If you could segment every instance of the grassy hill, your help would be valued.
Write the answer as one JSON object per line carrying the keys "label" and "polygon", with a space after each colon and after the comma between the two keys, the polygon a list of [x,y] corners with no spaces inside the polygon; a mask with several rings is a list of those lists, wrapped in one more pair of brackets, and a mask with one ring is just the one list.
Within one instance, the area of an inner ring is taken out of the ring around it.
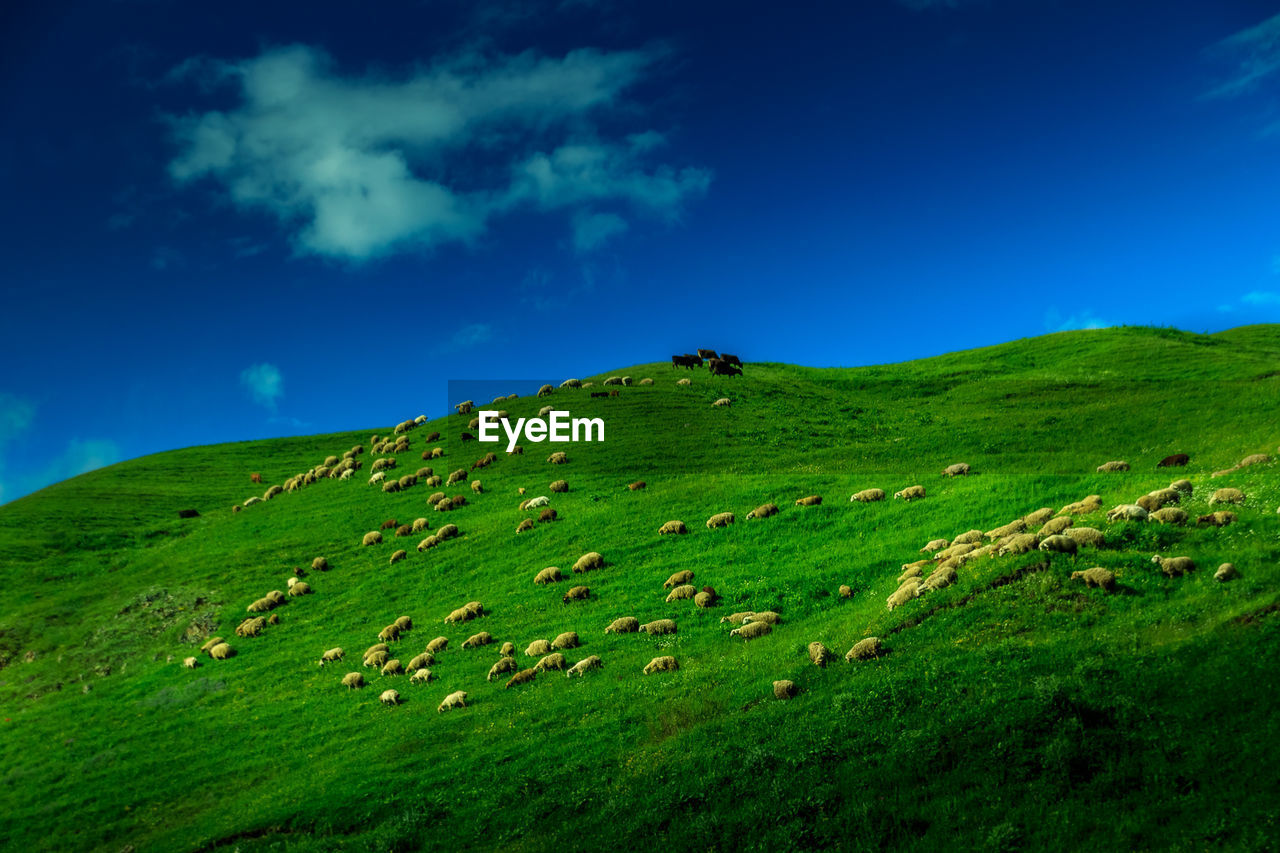
{"label": "grassy hill", "polygon": [[[422,483],[392,495],[368,484],[373,426],[347,433],[190,448],[128,461],[47,488],[0,508],[0,847],[28,850],[592,849],[646,845],[723,850],[832,846],[907,849],[1272,849],[1280,831],[1280,717],[1274,708],[1280,664],[1280,474],[1274,461],[1211,475],[1280,445],[1280,326],[1255,326],[1207,336],[1144,327],[1064,333],[897,365],[839,370],[750,363],[740,379],[646,363],[612,373],[655,380],[602,400],[585,388],[500,403],[521,418],[549,403],[606,421],[604,444],[530,444],[522,456],[459,439],[471,416],[454,415],[411,430],[395,476],[429,465],[444,476],[494,449],[499,460],[444,493],[468,498],[451,513],[431,510]],[[994,527],[1098,493],[1102,508],[1073,520],[1104,531],[1105,545],[1073,556],[1035,552],[966,561],[953,584],[889,610],[885,601],[926,541]],[[571,679],[552,671],[511,690],[485,680],[502,641],[514,641],[522,669],[527,644],[570,630],[582,637],[568,662],[599,654],[605,668]],[[390,647],[406,663],[438,635],[450,639],[426,685],[360,667],[381,628],[405,614],[416,626]],[[1194,484],[1187,525],[1106,521],[1106,511],[1185,477]],[[306,574],[315,594],[289,599],[258,638],[234,636],[248,606],[320,555],[332,568]],[[326,479],[233,513],[230,507],[359,444],[364,467],[349,481]],[[422,534],[362,547],[365,532],[418,518],[457,525],[461,535],[419,553]],[[715,607],[666,601],[665,578],[685,568],[720,596]],[[776,610],[783,622],[759,640],[732,639],[722,617],[744,610]],[[519,488],[549,497],[560,518],[517,535]],[[1247,495],[1227,527],[1195,524],[1221,486]],[[614,618],[676,619],[675,635],[603,634]],[[925,500],[851,503],[850,494],[874,486],[891,493],[920,483]],[[1096,565],[1117,573],[1115,591],[1087,588],[1069,574]],[[1172,579],[1150,561],[1153,554],[1191,556],[1198,570]],[[887,652],[876,660],[845,663],[844,652],[873,635]],[[210,635],[227,637],[238,654],[221,662],[197,652]],[[606,568],[578,576],[569,567],[588,550],[604,555]],[[446,626],[447,613],[476,599],[488,615]],[[839,657],[823,669],[809,663],[806,646],[816,639]],[[774,680],[793,679],[803,691],[788,702],[772,697]],[[679,671],[641,675],[656,655],[676,656]],[[468,708],[437,714],[442,697],[465,689]],[[571,579],[535,587],[535,573],[559,565]],[[465,651],[461,641],[482,630],[498,643]],[[747,512],[768,501],[781,508],[772,518],[747,520]],[[685,520],[687,536],[656,535],[668,519]],[[561,602],[573,584],[590,585],[588,601]],[[1189,453],[1186,468],[1156,469],[1162,457]],[[733,511],[737,523],[710,531],[706,518]],[[347,691],[340,679],[364,670],[369,686]],[[940,476],[952,462],[970,463],[971,477]],[[1219,584],[1213,572],[1227,561],[1241,578]],[[316,665],[330,647],[346,649],[342,663]],[[1111,459],[1128,460],[1130,472],[1097,473]],[[378,703],[385,688],[401,692],[398,708]],[[568,465],[547,464],[551,451],[566,450]],[[444,447],[443,459],[420,461],[430,446]],[[794,505],[816,493],[822,506]]]}

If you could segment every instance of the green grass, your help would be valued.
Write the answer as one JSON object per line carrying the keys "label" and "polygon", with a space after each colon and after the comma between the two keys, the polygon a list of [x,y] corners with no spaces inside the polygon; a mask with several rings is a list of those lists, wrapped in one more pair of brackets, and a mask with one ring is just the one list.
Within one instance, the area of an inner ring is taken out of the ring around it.
{"label": "green grass", "polygon": [[[85,474],[0,508],[0,844],[12,849],[285,850],[459,848],[553,850],[649,845],[720,850],[819,847],[919,849],[1272,849],[1279,834],[1280,720],[1273,707],[1280,668],[1280,476],[1273,462],[1210,478],[1250,453],[1276,453],[1280,440],[1280,326],[1255,326],[1207,336],[1146,327],[1064,333],[898,365],[843,370],[750,363],[743,378],[717,378],[650,363],[615,372],[656,381],[603,400],[575,390],[501,404],[522,417],[551,402],[606,421],[604,445],[534,445],[475,474],[486,488],[455,512],[434,513],[422,485],[391,495],[367,485],[370,459],[352,481],[325,480],[233,514],[230,506],[389,429],[173,450]],[[1036,554],[968,562],[955,585],[888,612],[884,601],[926,540],[997,526],[1043,506],[1058,507],[1096,492],[1105,511],[1076,520],[1105,530],[1107,547],[1074,558]],[[497,646],[463,652],[460,641],[480,629],[518,646],[572,629],[605,668],[576,680],[553,672],[512,691],[484,680]],[[1204,515],[1213,489],[1235,485],[1249,496],[1227,528],[1105,522],[1104,512],[1184,475],[1196,485],[1184,509]],[[392,648],[406,662],[438,634],[451,638],[428,686],[367,672],[371,686],[350,692],[338,684],[383,626],[405,613],[417,626]],[[445,476],[492,448],[457,440],[469,417],[454,415],[413,431],[396,475],[430,464]],[[334,568],[307,576],[316,594],[289,602],[260,638],[233,637],[247,605],[321,554]],[[459,525],[462,536],[419,554],[416,536],[361,548],[361,536],[388,518],[419,518]],[[572,490],[550,498],[562,519],[517,536],[519,486],[539,495],[562,477]],[[820,639],[839,655],[865,636],[880,636],[890,653],[871,663],[810,666],[805,647]],[[729,637],[720,617],[744,609],[777,609],[784,624],[750,644]],[[722,596],[716,608],[664,602],[663,580],[684,568]],[[606,556],[606,569],[545,588],[532,585],[534,573],[592,550]],[[678,620],[675,636],[603,635],[603,627],[620,615]],[[213,632],[229,638],[238,656],[190,671],[179,666]],[[850,504],[854,490],[926,486],[925,501]],[[1069,581],[1070,571],[1095,564],[1116,570],[1121,586],[1112,595]],[[1171,580],[1149,561],[1155,552],[1193,556],[1200,570]],[[469,600],[482,600],[490,615],[458,627],[442,618]],[[680,671],[644,677],[641,668],[656,654],[676,655]],[[437,715],[438,701],[456,689],[469,691],[468,709]],[[445,459],[419,461],[429,431],[444,432]],[[804,689],[790,702],[773,700],[771,682],[788,677]],[[1154,463],[1175,451],[1192,454],[1187,469],[1156,470]],[[721,510],[738,514],[735,526],[707,531],[704,519]],[[782,508],[777,517],[747,522],[745,513],[768,500]],[[574,582],[592,587],[588,602],[561,603]],[[943,479],[943,466],[968,461],[975,476]],[[1229,560],[1243,577],[1222,585],[1211,574]],[[688,536],[655,535],[673,517],[689,524]],[[345,647],[343,663],[318,668],[321,651]],[[1127,459],[1130,473],[1096,474],[1108,459]],[[406,699],[397,709],[378,704],[386,686]],[[570,465],[546,465],[551,450],[567,449]],[[793,506],[807,494],[823,495],[822,507]]]}

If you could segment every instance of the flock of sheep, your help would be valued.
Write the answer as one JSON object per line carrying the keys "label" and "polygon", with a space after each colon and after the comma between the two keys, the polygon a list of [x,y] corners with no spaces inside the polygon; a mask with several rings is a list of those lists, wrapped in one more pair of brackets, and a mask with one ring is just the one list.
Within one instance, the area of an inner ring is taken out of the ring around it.
{"label": "flock of sheep", "polygon": [[[1084,550],[1105,548],[1108,536],[1096,526],[1075,525],[1079,517],[1098,514],[1109,524],[1136,522],[1183,525],[1193,520],[1179,505],[1195,491],[1190,481],[1183,478],[1103,513],[1102,498],[1095,494],[1057,509],[1044,507],[987,530],[976,528],[950,536],[930,539],[919,551],[926,556],[903,563],[887,605],[889,611],[951,585],[976,562],[1038,551],[1075,560]],[[519,663],[515,641],[500,642],[487,631],[479,631],[460,643],[464,653],[498,645],[498,657],[488,670],[488,682],[503,681],[506,690],[526,684],[551,670],[580,677],[605,665],[600,656],[591,653],[571,664],[565,654],[583,645],[577,631],[562,631],[553,640],[536,639],[524,645],[525,666]],[[386,475],[397,467],[396,455],[411,451],[410,432],[427,421],[421,416],[398,424],[390,437],[371,436],[369,445],[375,455],[370,483],[392,493],[423,484],[427,487],[466,485],[474,495],[485,494],[484,486],[469,474],[499,461],[492,452],[443,479],[427,466],[393,480]],[[437,678],[434,666],[451,641],[443,635],[432,639],[420,652],[392,650],[415,627],[412,618],[404,615],[377,632],[378,641],[362,654],[362,665],[387,679],[406,677],[409,684],[427,684]],[[362,466],[363,445],[358,445],[244,502],[245,507],[326,478],[347,479]],[[297,568],[285,592],[272,590],[246,607],[251,615],[234,630],[238,638],[254,638],[279,621],[273,609],[312,590]],[[689,600],[699,609],[715,607],[719,598],[713,586],[696,587],[692,570],[673,573],[663,584],[667,605]],[[776,611],[741,611],[724,617],[729,637],[749,641],[769,635],[783,620]],[[590,551],[578,558],[567,573],[555,565],[534,572],[533,585],[549,586],[608,567],[600,552]],[[630,615],[613,618],[602,633],[669,635],[679,630],[674,618],[660,618],[644,623]],[[361,537],[363,547],[382,545],[384,531],[403,538],[428,532],[431,524],[425,515],[403,525],[394,517]],[[1097,566],[1072,571],[1069,579],[1106,590],[1115,589],[1118,576],[1110,569]],[[876,659],[887,651],[877,636],[856,641],[843,657],[849,663]],[[1155,555],[1152,561],[1169,577],[1180,577],[1197,568],[1189,557]],[[461,625],[488,615],[482,603],[473,601],[451,611],[442,619],[446,625]],[[539,510],[540,524],[558,519],[547,495],[521,499],[519,511]],[[433,492],[426,503],[436,512],[451,512],[467,505],[466,497]],[[417,543],[420,552],[460,535],[456,524],[448,523]],[[227,660],[236,652],[222,637],[211,637],[200,649],[214,660]],[[1195,518],[1197,524],[1222,528],[1238,519],[1233,511],[1222,509]],[[823,668],[838,656],[816,640],[807,646],[810,663]],[[642,669],[645,675],[679,670],[675,656],[656,656]],[[1238,488],[1214,490],[1208,504],[1239,505],[1246,497]],[[467,691],[451,690],[438,705],[438,713],[467,707]],[[907,503],[927,498],[925,486],[916,483],[896,491],[892,497]],[[736,523],[735,513],[723,510],[708,517],[704,527],[713,531]],[[851,494],[850,502],[871,503],[886,499],[884,488],[866,488]],[[801,692],[793,680],[778,680],[772,685],[775,697],[786,700]],[[779,506],[768,502],[746,513],[747,520],[759,521],[779,514]],[[573,584],[562,597],[566,604],[591,598],[590,586]],[[657,528],[659,536],[688,534],[685,522],[672,518]],[[363,671],[346,672],[340,683],[351,690],[367,686]],[[344,649],[335,646],[321,653],[320,666],[344,660]],[[942,477],[968,476],[972,469],[964,462],[943,468]],[[1253,454],[1221,474],[1271,460],[1266,454]],[[1117,460],[1097,466],[1100,474],[1130,471],[1128,463]],[[390,687],[379,694],[381,703],[393,706],[402,703],[400,691]],[[1225,582],[1240,576],[1233,564],[1223,563],[1214,578]],[[1162,459],[1158,467],[1180,467],[1188,462],[1184,453]],[[821,506],[822,495],[807,495],[794,500],[797,507]],[[550,454],[546,463],[561,466],[571,461],[563,451]],[[445,455],[438,445],[421,452],[424,462]],[[606,378],[604,385],[631,386],[631,376]],[[311,564],[312,571],[328,571],[327,559],[318,556]],[[673,366],[692,366],[696,356],[673,357]],[[552,481],[549,492],[568,492],[567,480]],[[525,517],[516,528],[517,534],[533,529],[533,518]],[[592,383],[569,379],[560,388],[588,388]],[[455,406],[459,414],[468,415],[476,405],[469,400]],[[392,565],[407,557],[406,549],[396,549],[389,559]],[[541,398],[557,392],[550,384],[537,391]],[[841,585],[840,598],[853,597],[853,588]],[[188,669],[200,666],[196,656],[183,661]],[[628,485],[634,491],[646,488],[643,480]],[[729,406],[730,400],[722,397],[712,405]],[[440,433],[431,433],[425,443],[437,442]],[[719,365],[736,358],[717,357]],[[495,398],[495,404],[517,396]]]}

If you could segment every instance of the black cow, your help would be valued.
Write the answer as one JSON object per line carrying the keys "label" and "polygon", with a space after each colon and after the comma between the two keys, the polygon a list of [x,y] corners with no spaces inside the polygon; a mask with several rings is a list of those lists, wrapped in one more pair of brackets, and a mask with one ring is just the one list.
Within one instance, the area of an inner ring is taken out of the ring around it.
{"label": "black cow", "polygon": [[716,360],[710,367],[712,375],[729,376],[741,376],[743,371],[739,368],[720,360]]}
{"label": "black cow", "polygon": [[742,363],[737,355],[725,354],[721,354],[720,359],[724,362],[740,367],[742,367]]}
{"label": "black cow", "polygon": [[700,347],[697,351],[697,356],[702,359],[713,359],[718,358],[717,353],[713,350],[702,349]]}
{"label": "black cow", "polygon": [[696,366],[701,366],[701,360],[687,354],[683,355],[674,355],[670,357],[674,368],[683,366],[691,370]]}

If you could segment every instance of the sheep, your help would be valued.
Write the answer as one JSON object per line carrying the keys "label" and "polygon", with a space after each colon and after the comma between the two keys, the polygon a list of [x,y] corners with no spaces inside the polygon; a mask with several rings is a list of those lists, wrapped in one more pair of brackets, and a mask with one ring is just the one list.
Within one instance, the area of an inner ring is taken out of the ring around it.
{"label": "sheep", "polygon": [[447,624],[456,624],[477,618],[484,613],[468,605],[451,611],[444,621]]}
{"label": "sheep", "polygon": [[183,661],[183,668],[194,669],[199,667],[200,663],[196,657],[186,657]]}
{"label": "sheep", "polygon": [[602,384],[605,386],[622,386],[622,377],[618,376],[612,376],[605,379]]}
{"label": "sheep", "polygon": [[413,657],[405,667],[405,671],[412,673],[430,666],[434,664],[435,660],[433,653],[425,651]]}
{"label": "sheep", "polygon": [[549,487],[550,491],[554,493],[563,493],[568,492],[569,488],[568,484],[566,480],[560,479],[562,480],[557,480],[551,483]]}
{"label": "sheep", "polygon": [[590,589],[586,586],[576,586],[569,589],[563,597],[562,601],[566,603],[577,600],[584,600],[590,597]]}
{"label": "sheep", "polygon": [[841,598],[851,598],[853,594],[853,591],[851,587],[847,585],[840,585],[838,589],[838,593]]}
{"label": "sheep", "polygon": [[950,477],[959,476],[968,476],[970,472],[970,466],[966,463],[956,463],[946,467],[941,474],[944,476]]}
{"label": "sheep", "polygon": [[1237,520],[1238,516],[1234,513],[1229,511],[1217,511],[1197,518],[1197,524],[1205,525],[1206,524],[1219,527],[1225,526]]}
{"label": "sheep", "polygon": [[1154,490],[1147,495],[1157,500],[1161,504],[1155,508],[1157,509],[1170,504],[1179,504],[1183,496],[1182,490],[1170,486],[1163,489]]}
{"label": "sheep", "polygon": [[688,531],[684,522],[680,520],[671,520],[664,523],[658,530],[659,535],[680,534],[686,534]]}
{"label": "sheep", "polygon": [[550,643],[544,639],[537,639],[529,644],[524,653],[528,657],[540,657],[550,653],[553,650]]}
{"label": "sheep", "polygon": [[964,544],[980,544],[984,537],[984,531],[977,529],[972,529],[955,537],[950,543],[952,546]]}
{"label": "sheep", "polygon": [[1131,504],[1125,505],[1122,504],[1117,506],[1107,513],[1106,518],[1108,522],[1121,521],[1146,521],[1148,517],[1148,511],[1139,506]]}
{"label": "sheep", "polygon": [[1188,464],[1190,457],[1184,453],[1178,453],[1166,457],[1156,464],[1156,468],[1173,467],[1181,467]]}
{"label": "sheep", "polygon": [[594,654],[583,659],[575,664],[566,671],[566,677],[571,677],[575,675],[582,677],[589,670],[603,667],[601,659]]}
{"label": "sheep", "polygon": [[346,469],[339,475],[339,479],[344,481],[351,479],[354,473],[354,469]]}
{"label": "sheep", "polygon": [[378,637],[380,641],[388,643],[393,642],[399,639],[402,630],[394,623],[385,627],[379,632]]}
{"label": "sheep", "polygon": [[338,661],[342,660],[345,655],[344,650],[340,647],[335,647],[324,652],[317,666],[323,667],[326,663]]}
{"label": "sheep", "polygon": [[694,597],[694,601],[695,605],[701,608],[710,608],[715,604],[716,598],[715,593],[704,590],[698,592]]}
{"label": "sheep", "polygon": [[411,533],[416,534],[429,529],[429,523],[427,518],[421,517],[414,520],[410,529]]}
{"label": "sheep", "polygon": [[461,403],[454,405],[459,414],[469,414],[475,404],[473,400],[468,400]]}
{"label": "sheep", "polygon": [[670,603],[675,601],[693,598],[698,593],[694,586],[688,584],[675,587],[667,597],[665,602]]}
{"label": "sheep", "polygon": [[564,650],[575,648],[580,645],[578,633],[571,631],[560,633],[551,643],[551,649]]}
{"label": "sheep", "polygon": [[627,488],[632,491],[636,491],[644,489],[646,485],[645,481],[636,481],[629,484]]}
{"label": "sheep", "polygon": [[671,589],[675,587],[690,583],[694,577],[694,573],[690,570],[684,570],[673,573],[664,583],[663,589]]}
{"label": "sheep", "polygon": [[564,451],[558,451],[551,454],[547,459],[547,463],[558,465],[568,463],[569,459]]}
{"label": "sheep", "polygon": [[1188,520],[1189,516],[1187,512],[1177,507],[1165,507],[1149,513],[1149,520],[1154,522],[1179,525],[1183,524]]}
{"label": "sheep", "polygon": [[620,617],[609,624],[604,630],[604,634],[616,634],[636,632],[640,629],[640,624],[636,618],[628,616],[626,617]]}
{"label": "sheep", "polygon": [[441,541],[456,537],[459,533],[458,527],[454,524],[445,524],[437,532],[436,536]]}
{"label": "sheep", "polygon": [[926,497],[926,493],[924,487],[920,485],[915,485],[906,488],[894,494],[894,499],[902,499],[907,502]]}
{"label": "sheep", "polygon": [[366,658],[370,655],[380,651],[385,652],[389,651],[389,646],[385,643],[378,643],[369,647],[364,653],[362,657]]}
{"label": "sheep", "polygon": [[1100,567],[1094,567],[1085,570],[1071,572],[1070,580],[1081,580],[1090,588],[1097,587],[1110,591],[1115,587],[1116,576],[1113,571]]}
{"label": "sheep", "polygon": [[[1233,563],[1223,563],[1216,571],[1214,575],[1214,579],[1219,582],[1227,582],[1235,579],[1239,577],[1239,573]],[[188,660],[194,660],[193,658]]]}
{"label": "sheep", "polygon": [[744,625],[757,622],[765,622],[774,625],[780,624],[781,620],[781,616],[777,613],[773,611],[755,611],[743,618],[742,623]]}
{"label": "sheep", "polygon": [[964,543],[950,546],[934,554],[934,559],[943,561],[948,560],[954,557],[958,557],[977,549],[979,546],[973,543]]}
{"label": "sheep", "polygon": [[947,547],[950,544],[948,540],[939,538],[929,541],[925,546],[920,549],[920,553],[932,553]]}
{"label": "sheep", "polygon": [[638,630],[653,636],[677,633],[678,629],[675,621],[670,619],[659,619],[651,622],[639,625]]}
{"label": "sheep", "polygon": [[1245,495],[1240,489],[1227,487],[1218,489],[1214,492],[1209,501],[1210,505],[1221,503],[1242,504],[1245,500]]}
{"label": "sheep", "polygon": [[951,585],[956,581],[957,574],[954,568],[950,566],[941,566],[935,570],[925,579],[921,585],[921,589],[927,591],[936,591]]}
{"label": "sheep", "polygon": [[871,488],[862,490],[852,495],[850,499],[851,502],[875,502],[883,500],[886,495],[883,489]]}
{"label": "sheep", "polygon": [[243,506],[246,507],[251,506],[257,503],[262,502],[261,498],[257,496],[252,496],[243,502]]}
{"label": "sheep", "polygon": [[732,512],[722,512],[714,515],[709,518],[706,523],[706,528],[711,529],[725,527],[734,523],[736,519]]}
{"label": "sheep", "polygon": [[509,672],[514,672],[519,668],[515,658],[503,656],[490,668],[487,677],[487,681],[491,682],[496,681],[499,676]]}
{"label": "sheep", "polygon": [[223,643],[224,639],[220,636],[215,636],[208,639],[199,649],[200,652],[208,653],[213,647]]}
{"label": "sheep", "polygon": [[485,645],[492,643],[494,638],[489,632],[485,631],[473,635],[463,642],[462,647],[464,649],[478,648]]}
{"label": "sheep", "polygon": [[569,378],[560,383],[560,388],[577,389],[582,387],[582,381],[576,378]]}
{"label": "sheep", "polygon": [[255,617],[244,620],[240,623],[235,630],[236,637],[247,638],[255,637],[260,635],[266,623],[264,617]]}
{"label": "sheep", "polygon": [[1091,527],[1071,527],[1066,530],[1064,534],[1076,541],[1078,546],[1101,547],[1104,543],[1104,536],[1101,531]]}
{"label": "sheep", "polygon": [[1130,470],[1130,466],[1126,461],[1118,460],[1113,461],[1109,461],[1098,466],[1096,472],[1103,473],[1126,472]]}
{"label": "sheep", "polygon": [[303,581],[299,581],[289,587],[288,591],[288,595],[292,597],[297,597],[311,594],[312,590],[309,584]]}
{"label": "sheep", "polygon": [[563,575],[559,567],[552,566],[543,569],[536,574],[534,580],[534,585],[544,585],[557,582],[564,579]]}
{"label": "sheep", "polygon": [[526,518],[519,523],[515,531],[517,534],[531,530],[534,528],[534,523],[532,519]]}
{"label": "sheep", "polygon": [[565,670],[567,662],[563,654],[556,652],[543,657],[535,664],[534,669],[539,672],[544,672],[550,670]]}
{"label": "sheep", "polygon": [[231,510],[232,510],[233,514],[238,513],[242,511],[242,506],[238,504],[232,506]]}
{"label": "sheep", "polygon": [[729,637],[740,637],[746,640],[752,640],[769,634],[772,630],[772,625],[767,622],[750,622],[744,624],[740,627],[730,631]]}
{"label": "sheep", "polygon": [[997,549],[997,555],[1002,556],[1024,554],[1036,549],[1040,543],[1039,538],[1036,534],[1016,534]]}
{"label": "sheep", "polygon": [[731,407],[731,400],[728,398],[719,398],[711,404],[714,407]]}
{"label": "sheep", "polygon": [[421,552],[427,549],[432,548],[439,544],[438,536],[432,535],[421,540],[417,546],[417,550]]}
{"label": "sheep", "polygon": [[404,668],[400,659],[390,659],[381,668],[380,673],[385,676],[404,674]]}
{"label": "sheep", "polygon": [[1236,467],[1241,468],[1259,464],[1263,464],[1270,461],[1270,456],[1264,453],[1259,453],[1250,455],[1238,462]]}
{"label": "sheep", "polygon": [[756,508],[747,514],[746,518],[750,520],[753,519],[761,519],[769,517],[778,513],[778,507],[772,503],[766,503]]}
{"label": "sheep", "polygon": [[1169,577],[1177,577],[1195,570],[1196,566],[1192,559],[1184,556],[1174,557],[1163,557],[1155,554],[1152,559],[1152,563],[1159,565],[1164,574]]}
{"label": "sheep", "polygon": [[531,498],[524,502],[522,509],[526,510],[548,506],[550,498],[544,495]]}
{"label": "sheep", "polygon": [[818,495],[810,495],[796,500],[795,505],[804,507],[820,505],[822,502],[822,497]]}
{"label": "sheep", "polygon": [[684,378],[677,381],[675,385],[684,387],[687,386],[691,386],[691,380],[687,378]]}
{"label": "sheep", "polygon": [[1044,552],[1061,553],[1075,555],[1078,548],[1078,543],[1071,537],[1061,534],[1053,534],[1042,539],[1039,543],[1038,549]]}
{"label": "sheep", "polygon": [[643,669],[643,674],[647,675],[659,672],[675,671],[679,669],[678,661],[672,656],[660,656],[652,659]]}
{"label": "sheep", "polygon": [[884,652],[883,645],[879,637],[868,637],[854,644],[844,657],[847,662],[871,660],[881,656]]}
{"label": "sheep", "polygon": [[468,471],[465,469],[458,469],[449,474],[445,484],[447,486],[451,486],[466,480],[468,476]]}
{"label": "sheep", "polygon": [[342,678],[341,682],[343,686],[349,689],[357,689],[365,686],[365,681],[362,673],[358,672],[352,672],[347,674]]}
{"label": "sheep", "polygon": [[1100,495],[1090,495],[1080,501],[1069,503],[1059,510],[1058,515],[1072,515],[1087,514],[1101,509],[1102,504]]}
{"label": "sheep", "polygon": [[390,659],[388,651],[383,650],[369,653],[362,660],[362,665],[367,668],[379,668],[386,664]]}
{"label": "sheep", "polygon": [[362,543],[363,546],[369,546],[379,544],[382,542],[382,535],[380,531],[370,531],[363,536]]}
{"label": "sheep", "polygon": [[573,572],[578,573],[583,573],[602,568],[605,564],[602,555],[597,552],[591,551],[581,556],[574,564],[572,568]]}
{"label": "sheep", "polygon": [[814,641],[808,644],[808,656],[813,664],[820,667],[825,667],[827,663],[834,659],[834,655],[829,648],[819,641]]}
{"label": "sheep", "polygon": [[246,611],[252,613],[256,613],[265,612],[272,609],[276,605],[272,601],[266,598],[261,598],[256,600],[246,607]]}
{"label": "sheep", "polygon": [[887,608],[891,611],[896,608],[919,596],[920,584],[917,579],[910,579],[905,582],[893,593],[887,598]]}
{"label": "sheep", "polygon": [[1049,520],[1043,524],[1038,532],[1039,536],[1046,537],[1061,534],[1065,531],[1073,526],[1074,520],[1068,516],[1058,516]]}
{"label": "sheep", "polygon": [[212,659],[219,660],[224,660],[235,656],[236,652],[229,644],[224,642],[210,648],[209,654]]}
{"label": "sheep", "polygon": [[531,668],[519,671],[506,682],[504,689],[509,689],[514,686],[525,684],[534,680],[538,671],[534,668]]}
{"label": "sheep", "polygon": [[395,493],[401,491],[401,485],[396,481],[390,480],[383,483],[382,490],[385,493]]}
{"label": "sheep", "polygon": [[442,636],[438,636],[428,643],[426,647],[427,651],[433,654],[443,651],[447,648],[449,642],[447,637]]}
{"label": "sheep", "polygon": [[1193,493],[1193,487],[1191,481],[1186,479],[1180,479],[1170,484],[1169,488],[1176,490],[1183,494],[1185,496],[1191,496]]}
{"label": "sheep", "polygon": [[554,389],[552,385],[544,383],[538,391],[536,396],[539,397],[548,396],[554,393]]}
{"label": "sheep", "polygon": [[470,487],[471,491],[475,494],[479,494],[483,493],[483,488],[481,480],[475,480],[470,483]]}
{"label": "sheep", "polygon": [[544,523],[554,521],[557,519],[558,514],[556,510],[552,508],[545,508],[540,512],[538,519],[539,523]]}
{"label": "sheep", "polygon": [[432,680],[434,676],[432,672],[429,668],[423,667],[412,671],[409,680],[410,684],[426,683]]}
{"label": "sheep", "polygon": [[437,709],[438,713],[467,707],[466,700],[468,695],[466,691],[456,691],[449,694],[442,700]]}

